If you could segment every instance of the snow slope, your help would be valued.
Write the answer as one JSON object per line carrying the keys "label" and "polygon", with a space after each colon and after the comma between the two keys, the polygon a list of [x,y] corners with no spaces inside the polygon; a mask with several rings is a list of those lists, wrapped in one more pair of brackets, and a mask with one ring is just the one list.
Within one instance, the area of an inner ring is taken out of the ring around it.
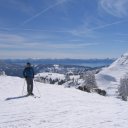
{"label": "snow slope", "polygon": [[[76,89],[72,88],[65,88],[62,86],[53,86],[45,84],[39,83],[34,83],[35,87],[33,92],[37,95],[39,95],[36,86],[40,90],[41,98],[35,98],[31,96],[22,98],[18,96],[22,96],[22,91],[24,84],[24,80],[19,78],[6,76],[0,78],[0,128],[128,128],[128,103],[112,97],[104,97],[97,94],[92,94],[80,91]],[[5,99],[10,98],[10,101]]]}
{"label": "snow slope", "polygon": [[108,95],[114,96],[118,95],[117,92],[118,86],[120,82],[120,77],[121,79],[124,75],[128,74],[128,53],[126,53],[119,58],[113,63],[108,67],[107,68],[103,68],[103,70],[99,73],[96,75],[96,79],[99,87],[102,88],[103,88],[107,91]]}

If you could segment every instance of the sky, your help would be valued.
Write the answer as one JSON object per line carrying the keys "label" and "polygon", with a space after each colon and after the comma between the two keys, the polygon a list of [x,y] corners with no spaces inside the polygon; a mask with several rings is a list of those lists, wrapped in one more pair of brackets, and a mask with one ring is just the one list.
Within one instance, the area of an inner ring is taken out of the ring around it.
{"label": "sky", "polygon": [[0,59],[15,58],[38,58],[47,59],[45,58],[53,59],[68,58],[77,59],[100,58],[116,58],[124,53],[128,52],[128,0],[0,0]]}

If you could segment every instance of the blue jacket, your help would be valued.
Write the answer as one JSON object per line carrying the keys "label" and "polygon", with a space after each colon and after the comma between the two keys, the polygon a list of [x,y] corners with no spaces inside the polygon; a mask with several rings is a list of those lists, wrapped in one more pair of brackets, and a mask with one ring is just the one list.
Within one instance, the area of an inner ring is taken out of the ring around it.
{"label": "blue jacket", "polygon": [[23,72],[23,76],[26,78],[34,78],[34,69],[31,67],[26,67]]}

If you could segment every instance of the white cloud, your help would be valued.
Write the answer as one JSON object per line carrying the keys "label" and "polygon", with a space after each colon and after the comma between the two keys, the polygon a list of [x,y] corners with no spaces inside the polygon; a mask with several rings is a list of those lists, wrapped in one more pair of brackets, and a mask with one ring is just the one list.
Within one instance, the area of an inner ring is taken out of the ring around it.
{"label": "white cloud", "polygon": [[97,26],[90,29],[89,28],[90,32],[92,30],[96,30],[105,28],[110,26],[115,25],[126,22],[127,21],[128,21],[128,20],[127,20],[122,20],[118,21],[106,24]]}
{"label": "white cloud", "polygon": [[117,39],[113,41],[116,43],[127,44],[128,42],[127,40],[117,40]]}
{"label": "white cloud", "polygon": [[[104,54],[93,53],[83,52],[76,52],[78,51],[73,52],[57,51],[35,51],[31,50],[17,51],[10,50],[8,51],[0,51],[0,58],[43,58],[45,59],[50,58],[52,59],[57,58],[57,59],[61,58],[65,58],[80,59],[92,58],[104,58],[105,56]],[[107,58],[108,56],[106,54]]]}
{"label": "white cloud", "polygon": [[105,9],[103,10],[107,12],[107,13],[117,17],[124,17],[128,15],[128,0],[100,0],[100,5],[102,9]]}
{"label": "white cloud", "polygon": [[26,40],[22,37],[17,35],[9,34],[0,34],[0,42],[6,42],[10,43],[8,42],[13,43],[22,43]]}
{"label": "white cloud", "polygon": [[128,33],[116,33],[117,36],[128,37]]}
{"label": "white cloud", "polygon": [[28,38],[26,38],[23,36],[18,35],[14,34],[0,34],[0,58],[27,58],[31,57],[36,58],[68,58],[66,57],[73,58],[84,58],[85,55],[81,49],[86,48],[89,46],[101,45],[98,43],[84,43],[84,41],[82,40],[70,40],[65,43],[61,42],[57,43],[56,42],[44,41],[43,39],[38,41],[34,41]]}
{"label": "white cloud", "polygon": [[104,23],[94,26],[96,27],[93,27],[89,25],[87,26],[83,25],[79,26],[80,27],[74,30],[70,31],[68,32],[76,36],[80,36],[84,37],[87,36],[85,37],[97,38],[98,36],[97,37],[97,32],[95,31],[102,29],[113,26],[114,25],[116,25],[127,22],[128,20],[118,20],[120,21],[116,21],[111,23],[104,24],[106,23],[102,24]]}
{"label": "white cloud", "polygon": [[81,43],[79,42],[75,43],[77,42],[73,43],[69,42],[67,43],[63,44],[65,43],[61,44],[52,43],[54,44],[50,43],[52,44],[43,44],[43,47],[47,48],[56,49],[78,49],[85,48],[89,46],[101,45],[99,44],[101,43]]}
{"label": "white cloud", "polygon": [[23,22],[23,26],[24,25],[30,22],[36,18],[50,10],[55,7],[67,1],[68,0],[58,0],[60,1],[57,0],[54,4],[50,5],[44,9],[37,13],[33,16],[27,19]]}
{"label": "white cloud", "polygon": [[28,15],[32,15],[35,11],[33,7],[31,6],[31,2],[29,5],[29,2],[21,0],[3,0],[2,2],[1,0],[0,8],[2,5],[2,7],[15,9]]}
{"label": "white cloud", "polygon": [[15,48],[19,48],[18,49],[25,47],[23,48],[30,48],[34,47],[39,43],[31,42],[30,41],[30,40],[22,36],[14,34],[0,34],[0,48],[17,49]]}
{"label": "white cloud", "polygon": [[24,49],[33,50],[39,51],[43,49],[46,50],[44,49],[50,50],[54,50],[54,52],[57,48],[57,50],[74,49],[74,50],[77,49],[85,48],[89,46],[100,45],[99,43],[85,43],[85,41],[83,40],[65,40],[65,44],[63,40],[61,43],[61,39],[59,42],[55,39],[54,43],[53,41],[49,41],[48,37],[47,36],[45,37],[40,36],[36,37],[36,36],[33,38],[32,39],[28,37],[18,35],[14,34],[0,34],[0,48],[17,49],[21,49],[21,51],[24,47]]}

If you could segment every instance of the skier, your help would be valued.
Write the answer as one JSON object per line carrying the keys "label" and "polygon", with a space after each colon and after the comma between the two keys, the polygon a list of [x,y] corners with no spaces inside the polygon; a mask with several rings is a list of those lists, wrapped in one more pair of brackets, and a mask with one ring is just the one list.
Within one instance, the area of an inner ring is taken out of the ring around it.
{"label": "skier", "polygon": [[33,82],[34,74],[34,70],[30,63],[28,62],[26,65],[25,69],[23,71],[23,75],[26,80],[27,86],[27,90],[28,94],[26,95],[34,95],[33,92]]}

